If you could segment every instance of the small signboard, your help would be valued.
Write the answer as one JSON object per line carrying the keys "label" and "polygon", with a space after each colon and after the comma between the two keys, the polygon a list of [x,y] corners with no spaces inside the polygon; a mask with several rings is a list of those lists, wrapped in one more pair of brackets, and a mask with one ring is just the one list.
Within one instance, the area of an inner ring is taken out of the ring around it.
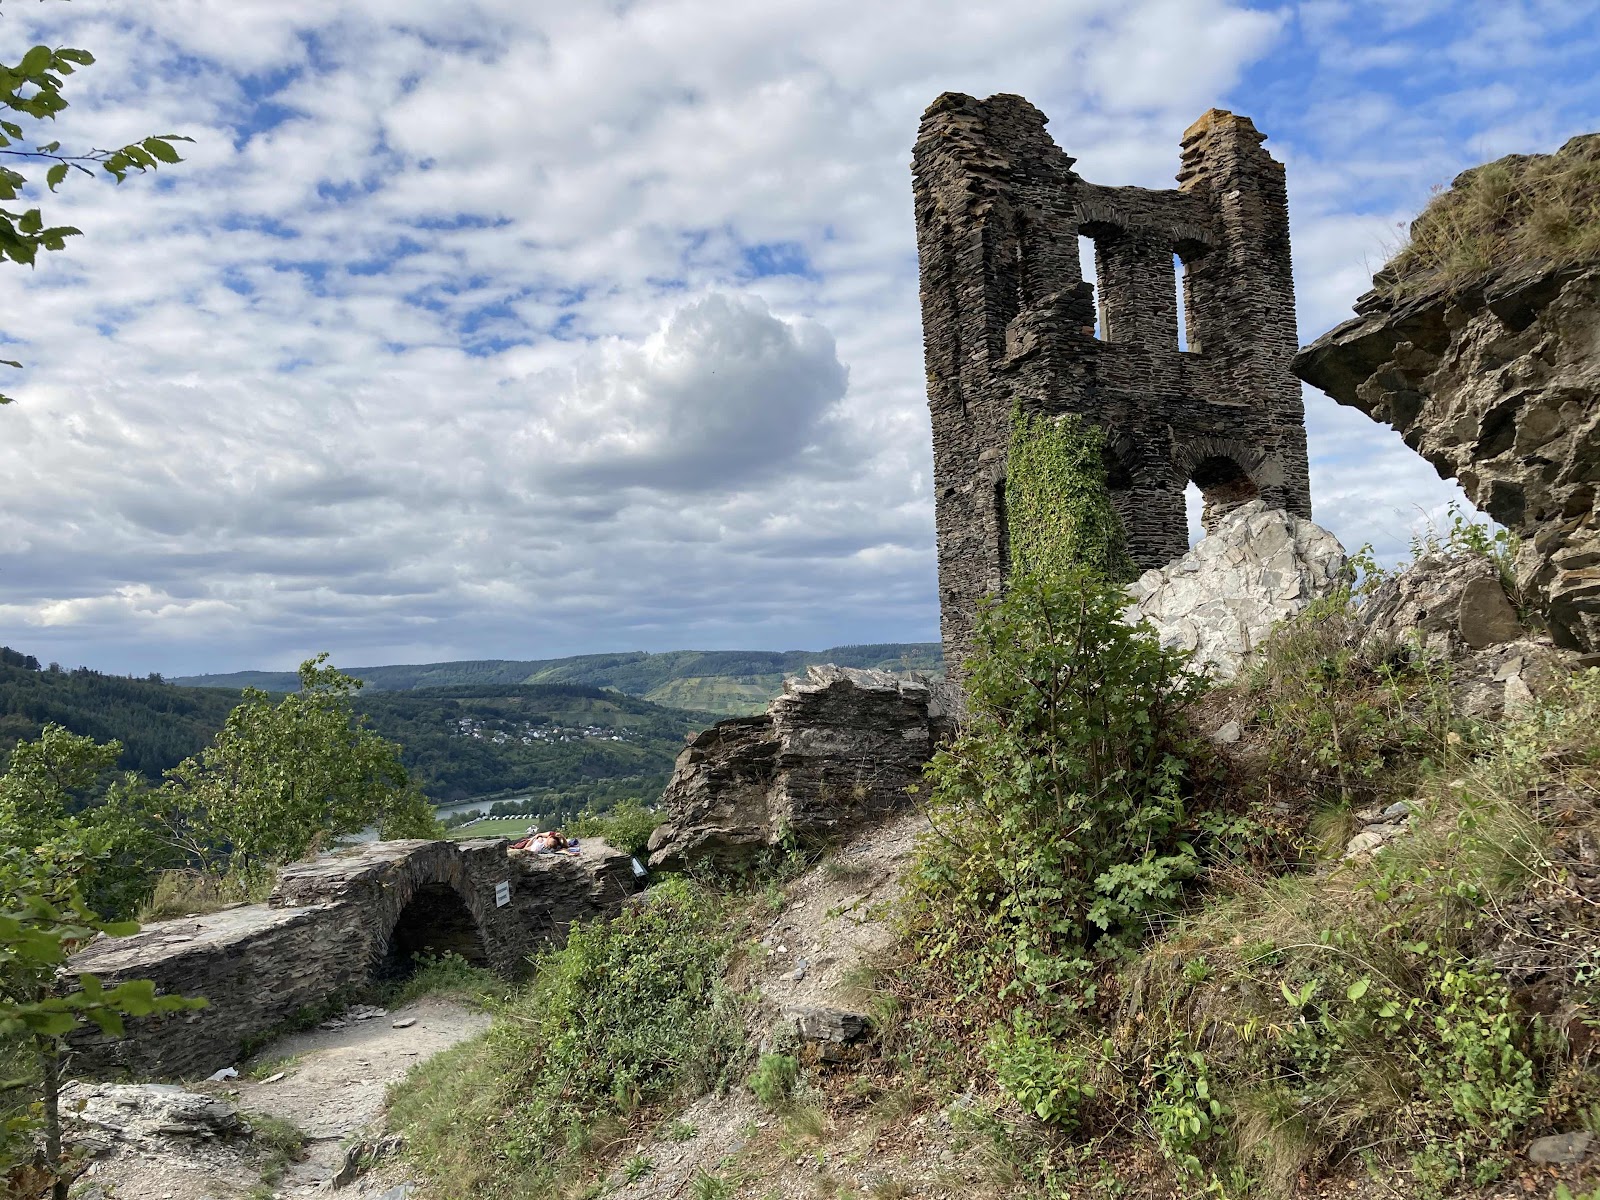
{"label": "small signboard", "polygon": [[495,888],[495,901],[497,907],[503,907],[509,904],[510,900],[510,885],[508,881],[501,881],[496,883]]}
{"label": "small signboard", "polygon": [[636,857],[631,857],[630,860],[632,871],[636,878],[643,878],[648,874],[647,870],[639,861]]}

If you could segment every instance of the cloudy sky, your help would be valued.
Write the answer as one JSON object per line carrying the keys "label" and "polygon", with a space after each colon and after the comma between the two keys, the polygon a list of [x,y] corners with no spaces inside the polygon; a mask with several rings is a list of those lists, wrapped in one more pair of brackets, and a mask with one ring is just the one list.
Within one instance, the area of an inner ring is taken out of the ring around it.
{"label": "cloudy sky", "polygon": [[[1471,163],[1600,128],[1600,5],[1591,0],[1316,0],[1278,5],[1227,0],[873,0],[48,0],[8,0],[0,11],[0,60],[15,61],[33,41],[88,47],[100,62],[68,82],[72,107],[46,138],[95,147],[166,131],[193,136],[186,163],[117,187],[74,178],[45,210],[85,234],[32,270],[3,266],[5,356],[28,364],[2,381],[19,402],[0,411],[0,641],[49,660],[141,674],[288,666],[323,648],[344,665],[688,647],[796,648],[937,637],[929,429],[925,410],[908,163],[920,111],[943,90],[1023,93],[1050,115],[1052,132],[1094,182],[1171,186],[1180,131],[1211,105],[1251,114],[1289,170],[1303,342],[1340,320],[1431,189]],[[1351,546],[1370,541],[1391,558],[1455,493],[1384,429],[1312,392],[1308,405],[1316,517]]]}

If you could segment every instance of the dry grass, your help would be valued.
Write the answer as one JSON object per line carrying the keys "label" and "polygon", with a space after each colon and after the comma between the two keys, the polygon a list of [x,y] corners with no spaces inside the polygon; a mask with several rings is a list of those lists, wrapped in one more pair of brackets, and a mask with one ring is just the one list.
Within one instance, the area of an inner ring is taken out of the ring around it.
{"label": "dry grass", "polygon": [[1528,262],[1566,263],[1600,257],[1600,137],[1591,137],[1554,155],[1508,156],[1461,174],[1451,188],[1438,192],[1411,226],[1409,242],[1393,257],[1383,273],[1394,290],[1407,291],[1441,282],[1448,285],[1467,282],[1492,270]]}
{"label": "dry grass", "polygon": [[245,876],[231,873],[221,876],[185,869],[164,871],[158,876],[154,891],[138,912],[138,920],[143,923],[171,918],[210,914],[239,904],[256,903],[267,899],[276,883],[275,872],[267,872]]}

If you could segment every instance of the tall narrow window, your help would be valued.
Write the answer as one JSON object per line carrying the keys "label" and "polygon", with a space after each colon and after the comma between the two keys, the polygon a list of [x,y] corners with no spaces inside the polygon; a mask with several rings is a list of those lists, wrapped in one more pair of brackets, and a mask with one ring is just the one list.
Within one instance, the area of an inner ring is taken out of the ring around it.
{"label": "tall narrow window", "polygon": [[1194,348],[1189,344],[1187,324],[1187,306],[1185,265],[1180,255],[1173,253],[1174,273],[1176,281],[1176,301],[1178,340],[1178,348],[1183,351],[1188,351]]}
{"label": "tall narrow window", "polygon": [[1097,339],[1104,339],[1104,312],[1098,280],[1096,249],[1093,239],[1080,233],[1078,240],[1081,274],[1085,281],[1095,285],[1096,301],[1094,335]]}
{"label": "tall narrow window", "polygon": [[994,512],[996,521],[998,562],[1002,589],[1009,579],[1011,570],[1011,550],[1009,536],[1009,526],[1006,496],[1006,481],[1002,478],[994,484]]}

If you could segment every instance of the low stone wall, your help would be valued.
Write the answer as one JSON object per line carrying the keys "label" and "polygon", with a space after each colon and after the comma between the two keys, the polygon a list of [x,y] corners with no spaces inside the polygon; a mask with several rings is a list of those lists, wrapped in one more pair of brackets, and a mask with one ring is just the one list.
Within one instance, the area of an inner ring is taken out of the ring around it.
{"label": "low stone wall", "polygon": [[517,974],[540,944],[561,939],[570,923],[617,909],[634,887],[629,857],[594,839],[584,843],[581,856],[511,854],[504,839],[417,841],[369,843],[286,868],[270,901],[202,916],[155,922],[128,939],[98,938],[68,962],[71,973],[94,973],[107,987],[131,979],[152,979],[161,993],[207,997],[206,1008],[132,1021],[123,1039],[87,1030],[74,1039],[73,1071],[81,1075],[132,1074],[143,1077],[191,1078],[235,1064],[243,1046],[338,993],[366,986],[395,964],[395,949],[455,951],[506,974]]}

